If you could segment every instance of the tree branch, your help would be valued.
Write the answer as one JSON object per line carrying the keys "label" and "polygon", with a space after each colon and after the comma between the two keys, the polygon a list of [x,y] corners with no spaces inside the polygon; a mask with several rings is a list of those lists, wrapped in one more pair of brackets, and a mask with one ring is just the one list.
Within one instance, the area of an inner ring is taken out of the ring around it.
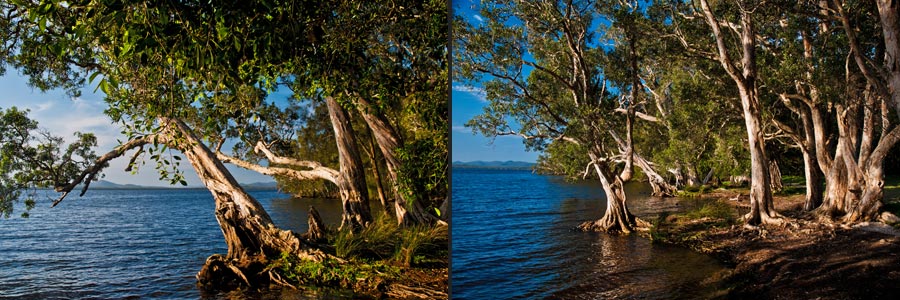
{"label": "tree branch", "polygon": [[163,139],[167,142],[168,140],[163,136],[156,134],[152,134],[132,139],[100,157],[95,160],[92,166],[81,172],[79,176],[69,183],[60,184],[55,187],[55,191],[63,193],[60,197],[52,203],[51,207],[55,207],[79,184],[84,183],[80,196],[84,195],[89,187],[90,181],[96,178],[97,174],[107,167],[110,161],[123,155],[129,150]]}
{"label": "tree branch", "polygon": [[[230,163],[239,167],[265,175],[273,176],[276,175],[288,176],[296,179],[305,180],[323,179],[336,184],[338,180],[339,174],[336,170],[319,165],[319,166],[310,170],[297,170],[288,168],[276,167],[266,167],[261,165],[248,162],[225,154],[221,152],[216,152],[216,157],[224,163]],[[319,163],[311,162],[317,164]]]}

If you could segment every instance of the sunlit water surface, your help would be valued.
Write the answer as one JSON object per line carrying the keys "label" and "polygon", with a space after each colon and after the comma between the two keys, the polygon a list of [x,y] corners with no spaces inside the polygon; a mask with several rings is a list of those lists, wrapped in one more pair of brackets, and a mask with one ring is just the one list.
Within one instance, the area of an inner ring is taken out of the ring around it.
{"label": "sunlit water surface", "polygon": [[[82,198],[72,194],[56,208],[48,207],[56,193],[39,191],[39,202],[29,218],[0,219],[0,299],[97,299],[160,298],[176,299],[195,298],[228,298],[311,299],[336,296],[320,292],[272,291],[223,294],[204,293],[196,287],[195,276],[209,255],[228,252],[215,218],[213,198],[207,190],[91,190]],[[307,231],[306,218],[309,205],[314,205],[326,223],[333,224],[340,222],[340,203],[336,200],[310,199],[291,199],[289,195],[273,191],[250,191],[251,195],[261,202],[278,226],[298,232]]]}
{"label": "sunlit water surface", "polygon": [[[570,299],[687,299],[706,298],[716,293],[716,285],[706,283],[725,267],[712,258],[683,248],[653,244],[648,240],[635,235],[625,236],[581,232],[572,230],[581,222],[599,219],[605,210],[605,198],[598,182],[567,182],[560,177],[536,175],[528,171],[473,169],[454,169],[452,175],[453,214],[451,291],[454,299],[533,299],[547,298]],[[673,198],[663,199],[649,196],[648,186],[640,184],[628,184],[626,188],[630,209],[638,216],[648,216],[664,211],[679,211],[684,204]]]}

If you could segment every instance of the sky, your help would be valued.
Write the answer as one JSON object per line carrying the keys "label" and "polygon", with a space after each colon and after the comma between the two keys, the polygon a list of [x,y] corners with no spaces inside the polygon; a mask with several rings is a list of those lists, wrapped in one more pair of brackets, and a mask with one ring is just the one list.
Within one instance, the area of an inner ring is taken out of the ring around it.
{"label": "sky", "polygon": [[[118,145],[117,139],[125,141],[125,136],[121,133],[122,129],[118,124],[114,124],[103,112],[108,106],[103,100],[103,93],[98,89],[95,94],[93,86],[84,88],[80,97],[73,99],[60,90],[44,92],[28,87],[27,80],[13,69],[9,69],[0,80],[0,109],[4,110],[12,106],[30,110],[29,117],[39,123],[39,127],[47,130],[56,136],[64,137],[68,143],[74,140],[73,133],[77,131],[94,133],[98,140],[98,146],[94,151],[100,156]],[[103,173],[107,176],[101,179],[120,184],[134,184],[148,186],[169,186],[168,181],[160,181],[153,161],[139,168],[137,175],[124,171],[128,159],[133,152],[129,152],[122,157],[113,160]],[[240,183],[266,182],[273,181],[272,177],[241,169],[230,165],[225,165]],[[183,162],[181,167],[189,186],[201,186],[202,184],[189,164]],[[277,97],[284,97],[283,93],[277,93]],[[228,147],[223,147],[223,151],[227,152]]]}
{"label": "sky", "polygon": [[[478,134],[474,134],[471,129],[464,126],[466,122],[482,112],[483,108],[487,103],[483,89],[479,86],[466,85],[460,82],[454,82],[452,86],[451,103],[451,134],[452,144],[451,155],[453,161],[505,161],[510,160],[515,161],[536,162],[539,153],[526,151],[521,138],[512,136],[500,136],[493,140]],[[482,17],[478,14],[478,1],[466,0],[453,0],[452,5],[454,15],[461,16],[471,22],[480,22]]]}

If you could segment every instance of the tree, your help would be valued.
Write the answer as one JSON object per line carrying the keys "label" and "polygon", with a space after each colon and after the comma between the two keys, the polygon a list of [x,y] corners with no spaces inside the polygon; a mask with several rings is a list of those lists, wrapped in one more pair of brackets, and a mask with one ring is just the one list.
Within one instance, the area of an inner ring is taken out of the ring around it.
{"label": "tree", "polygon": [[343,18],[328,18],[328,37],[315,45],[315,53],[304,56],[295,56],[292,62],[297,67],[292,75],[295,79],[295,92],[302,95],[319,94],[335,98],[343,107],[356,109],[370,129],[385,162],[392,193],[395,212],[400,223],[408,225],[434,223],[439,219],[430,212],[447,202],[447,175],[449,171],[447,148],[447,51],[447,20],[446,1],[405,1],[382,5],[359,5],[351,0],[334,4],[338,16],[355,16]]}
{"label": "tree", "polygon": [[[81,86],[87,79],[97,82],[110,106],[106,113],[115,121],[124,124],[128,139],[115,149],[91,161],[90,165],[65,178],[54,178],[61,200],[79,183],[87,185],[107,166],[107,162],[135,149],[130,165],[147,152],[158,164],[164,177],[176,182],[183,181],[175,166],[181,158],[167,154],[169,149],[181,151],[216,200],[216,216],[228,246],[227,256],[212,255],[197,276],[202,285],[243,284],[255,286],[278,282],[266,267],[269,259],[286,253],[306,260],[321,260],[329,257],[294,233],[277,228],[261,205],[241,188],[207,144],[216,144],[267,115],[257,113],[267,92],[273,89],[277,79],[314,69],[313,65],[298,64],[298,58],[315,56],[319,44],[337,38],[326,34],[333,18],[349,20],[356,17],[340,3],[320,3],[313,1],[214,3],[188,1],[159,3],[131,2],[41,2],[15,1],[3,3],[5,22],[11,26],[5,43],[12,49],[4,59],[30,77],[33,85],[42,88]],[[329,172],[314,164],[309,172]],[[405,10],[398,10],[401,16],[416,16]],[[346,126],[339,115],[335,126]],[[366,218],[355,220],[364,224]]]}
{"label": "tree", "polygon": [[[619,96],[607,89],[606,70],[615,65],[600,45],[611,40],[595,37],[592,23],[600,19],[614,19],[625,28],[624,39],[636,42],[636,33],[627,20],[640,11],[634,3],[619,2],[601,3],[570,1],[532,3],[525,1],[495,1],[482,4],[481,14],[486,21],[474,24],[458,19],[454,22],[456,53],[454,60],[457,80],[484,87],[489,103],[484,112],[466,124],[484,135],[491,137],[510,135],[521,137],[529,150],[542,150],[555,143],[569,143],[575,146],[552,146],[563,153],[586,157],[587,165],[580,168],[595,172],[603,185],[607,200],[607,208],[603,218],[595,222],[587,222],[581,227],[591,230],[631,232],[639,221],[628,211],[622,184],[633,177],[632,165],[639,165],[649,177],[655,174],[650,164],[635,151],[632,135],[635,103],[643,90],[635,76],[638,57],[634,45],[621,55],[628,63],[621,80],[612,84],[621,84]],[[665,186],[665,181],[651,179],[651,184]],[[625,127],[625,137],[620,136],[615,128]],[[631,96],[624,96],[626,90],[632,90]],[[616,9],[608,9],[603,5],[614,5]],[[624,110],[625,114],[617,114],[616,109]],[[571,154],[572,150],[585,152]]]}
{"label": "tree", "polygon": [[[59,188],[58,184],[60,179],[73,177],[98,157],[92,149],[97,144],[96,137],[89,133],[75,133],[76,141],[63,148],[63,139],[43,130],[38,130],[38,123],[27,118],[28,110],[21,111],[14,106],[0,112],[0,172],[0,215],[7,218],[12,214],[14,203],[19,200],[25,190],[36,188]],[[28,211],[34,207],[35,201],[31,195],[27,195],[25,202],[25,210],[21,216],[28,217]]]}
{"label": "tree", "polygon": [[[757,39],[756,20],[759,16],[761,4],[750,1],[718,2],[714,8],[705,0],[701,0],[699,9],[691,4],[680,5],[672,11],[683,9],[687,12],[678,11],[674,16],[674,26],[702,19],[714,37],[715,51],[709,51],[690,42],[698,40],[693,37],[685,37],[683,32],[678,32],[685,47],[694,49],[688,50],[718,61],[732,80],[738,91],[747,133],[751,164],[750,165],[751,179],[750,196],[751,210],[744,218],[749,225],[766,224],[778,224],[783,222],[774,208],[770,183],[769,162],[765,149],[758,82],[757,51],[758,44]],[[740,53],[737,60],[731,57],[734,52]],[[737,20],[725,17],[730,15],[737,16]],[[729,42],[734,40],[740,41],[735,46]],[[723,25],[728,31],[722,30]]]}

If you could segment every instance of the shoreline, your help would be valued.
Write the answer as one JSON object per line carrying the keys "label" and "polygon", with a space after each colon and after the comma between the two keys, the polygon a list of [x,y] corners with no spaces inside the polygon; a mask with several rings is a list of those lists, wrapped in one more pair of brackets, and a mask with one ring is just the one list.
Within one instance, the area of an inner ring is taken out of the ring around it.
{"label": "shoreline", "polygon": [[[792,221],[784,226],[761,226],[754,228],[744,227],[737,219],[748,210],[748,201],[739,197],[740,191],[718,190],[699,196],[711,202],[710,207],[719,207],[719,212],[711,208],[707,215],[663,214],[656,218],[650,231],[641,233],[653,241],[681,246],[713,256],[732,268],[716,282],[724,293],[714,298],[825,299],[892,299],[900,292],[900,233],[898,229],[879,222],[872,222],[850,225],[817,221],[812,215],[801,211],[804,195],[775,196],[776,210]],[[731,207],[731,216],[726,215],[724,207]]]}

